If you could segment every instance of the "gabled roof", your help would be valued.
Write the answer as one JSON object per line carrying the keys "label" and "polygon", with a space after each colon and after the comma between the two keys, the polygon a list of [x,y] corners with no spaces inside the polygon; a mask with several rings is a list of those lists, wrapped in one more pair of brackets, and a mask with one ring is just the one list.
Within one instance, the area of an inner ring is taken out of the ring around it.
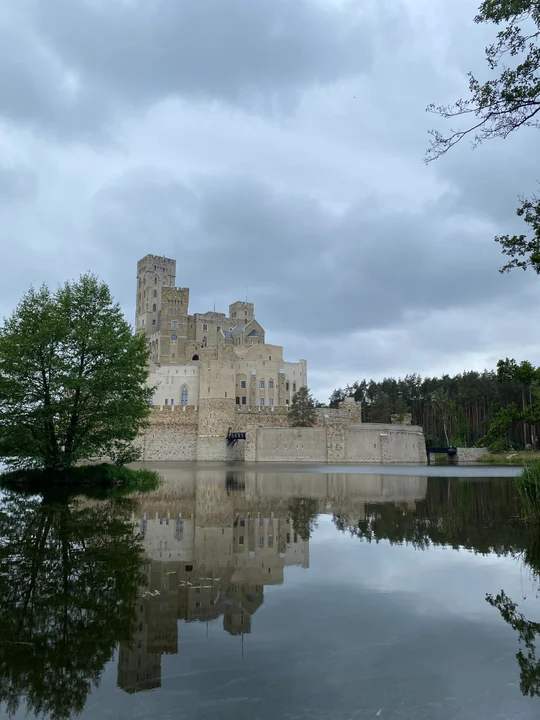
{"label": "gabled roof", "polygon": [[233,335],[235,335],[243,331],[246,326],[247,325],[244,325],[240,326],[234,327],[230,334]]}
{"label": "gabled roof", "polygon": [[248,336],[249,337],[263,337],[262,333],[261,333],[256,329],[255,329],[249,333]]}

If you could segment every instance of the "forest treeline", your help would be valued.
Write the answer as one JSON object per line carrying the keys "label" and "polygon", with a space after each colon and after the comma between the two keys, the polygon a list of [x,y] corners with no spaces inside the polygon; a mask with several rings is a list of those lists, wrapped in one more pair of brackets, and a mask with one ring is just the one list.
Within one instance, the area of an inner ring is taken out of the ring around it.
{"label": "forest treeline", "polygon": [[[516,366],[514,361],[500,361],[497,371],[485,370],[481,372],[471,371],[453,376],[431,377],[423,378],[416,374],[408,375],[403,378],[386,378],[381,381],[365,380],[335,390],[329,400],[329,407],[336,407],[345,397],[352,396],[362,403],[362,416],[364,422],[390,423],[392,415],[412,414],[412,423],[423,427],[427,445],[449,444],[459,446],[473,446],[486,437],[491,426],[505,409],[514,405],[519,409],[540,401],[540,390],[536,381],[519,374],[522,366]],[[489,443],[492,449],[520,448],[530,445],[538,447],[538,425],[517,423],[505,431],[495,443],[491,437]],[[535,372],[528,363],[522,363]],[[512,371],[508,372],[508,363]]]}

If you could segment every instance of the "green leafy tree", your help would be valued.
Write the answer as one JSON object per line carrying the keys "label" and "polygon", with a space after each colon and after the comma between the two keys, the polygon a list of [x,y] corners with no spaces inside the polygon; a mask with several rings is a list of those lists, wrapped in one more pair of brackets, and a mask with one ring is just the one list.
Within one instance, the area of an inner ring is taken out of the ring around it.
{"label": "green leafy tree", "polygon": [[10,717],[22,702],[34,716],[45,716],[53,720],[66,720],[82,713],[91,688],[98,685],[105,664],[111,660],[118,644],[130,645],[133,634],[139,589],[144,582],[142,573],[143,549],[131,519],[135,503],[127,497],[97,502],[84,499],[46,499],[4,491],[0,505],[0,707],[3,703]]}
{"label": "green leafy tree", "polygon": [[149,413],[148,396],[152,390],[146,386],[148,349],[145,335],[134,336],[118,305],[113,303],[108,286],[87,273],[76,282],[66,283],[53,294],[45,285],[38,290],[30,289],[0,330],[0,456],[8,466],[41,467],[48,470],[58,470],[70,467],[79,460],[106,454],[118,462],[135,458],[130,447]]}
{"label": "green leafy tree", "polygon": [[302,387],[293,395],[289,417],[291,426],[296,427],[311,427],[315,425],[317,417],[316,406],[315,400],[307,387]]}
{"label": "green leafy tree", "polygon": [[[463,130],[451,130],[447,135],[435,130],[431,130],[432,141],[426,155],[427,162],[440,157],[465,137],[470,137],[474,148],[488,139],[508,137],[511,133],[524,126],[540,127],[540,5],[538,0],[483,0],[474,21],[479,24],[492,23],[500,28],[495,41],[486,48],[485,53],[489,70],[496,76],[482,83],[473,74],[469,72],[469,97],[448,106],[429,105],[427,110],[447,119],[459,117],[473,118]],[[540,274],[540,198],[535,196],[529,200],[522,197],[516,214],[522,218],[532,231],[532,236],[520,235],[503,235],[494,239],[501,245],[502,252],[511,259],[501,268],[501,273],[514,268],[531,269]]]}

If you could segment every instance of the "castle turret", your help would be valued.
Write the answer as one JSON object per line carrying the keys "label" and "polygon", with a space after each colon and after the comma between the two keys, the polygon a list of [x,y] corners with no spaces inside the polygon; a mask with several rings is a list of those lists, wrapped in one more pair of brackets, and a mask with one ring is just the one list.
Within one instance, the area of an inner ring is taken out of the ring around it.
{"label": "castle turret", "polygon": [[229,316],[231,323],[234,327],[243,326],[255,318],[254,310],[254,305],[255,304],[241,301],[237,301],[229,306]]}

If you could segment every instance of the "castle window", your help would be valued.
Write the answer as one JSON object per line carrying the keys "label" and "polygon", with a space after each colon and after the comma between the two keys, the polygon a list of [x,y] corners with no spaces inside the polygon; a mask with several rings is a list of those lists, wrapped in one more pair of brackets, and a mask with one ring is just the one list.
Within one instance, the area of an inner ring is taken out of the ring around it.
{"label": "castle window", "polygon": [[208,330],[208,326],[205,322],[202,327],[202,328],[204,331]]}
{"label": "castle window", "polygon": [[289,391],[290,385],[288,380],[286,383],[286,391]]}
{"label": "castle window", "polygon": [[202,344],[203,347],[207,347],[207,337],[205,337],[207,336],[203,337]]}
{"label": "castle window", "polygon": [[153,312],[156,312],[156,305],[154,302],[153,307]]}
{"label": "castle window", "polygon": [[157,284],[157,277],[154,278],[154,283]]}
{"label": "castle window", "polygon": [[245,405],[246,405],[247,398],[245,397],[247,396],[243,396],[242,399],[242,404]]}
{"label": "castle window", "polygon": [[156,321],[154,318],[152,321],[152,325],[154,326],[156,325]]}
{"label": "castle window", "polygon": [[286,402],[286,405],[289,405],[289,401],[287,398],[285,402]]}
{"label": "castle window", "polygon": [[269,405],[272,406],[273,406],[273,398],[269,398]]}
{"label": "castle window", "polygon": [[173,328],[177,328],[178,324],[178,322],[176,321],[172,321],[171,323],[171,327]]}
{"label": "castle window", "polygon": [[236,398],[236,404],[239,405],[240,403],[240,398],[238,395]]}
{"label": "castle window", "polygon": [[269,380],[268,383],[268,389],[273,389],[274,387],[274,382],[273,380]]}
{"label": "castle window", "polygon": [[240,536],[239,537],[239,545],[244,545],[244,536],[242,535]]}
{"label": "castle window", "polygon": [[269,361],[273,360],[272,359],[271,355],[270,357],[269,355]]}
{"label": "castle window", "polygon": [[264,406],[265,404],[265,400],[262,396],[260,399],[260,406]]}
{"label": "castle window", "polygon": [[260,388],[263,389],[264,389],[265,385],[265,381],[263,379],[261,380],[260,381]]}
{"label": "castle window", "polygon": [[246,388],[246,382],[247,381],[243,380],[241,382],[241,388]]}
{"label": "castle window", "polygon": [[171,406],[174,406],[174,399],[171,398]]}
{"label": "castle window", "polygon": [[183,386],[181,392],[181,404],[183,407],[187,406],[188,402],[188,388],[185,386]]}
{"label": "castle window", "polygon": [[196,353],[194,356],[193,354],[192,361],[198,361],[199,359],[199,357]]}
{"label": "castle window", "polygon": [[153,291],[153,297],[157,297],[157,291],[155,288]]}
{"label": "castle window", "polygon": [[293,392],[296,392],[296,382],[293,382]]}
{"label": "castle window", "polygon": [[168,406],[168,399],[165,399],[164,403],[165,401],[165,406]]}
{"label": "castle window", "polygon": [[219,326],[217,326],[217,332],[220,332],[221,331],[221,327]]}

